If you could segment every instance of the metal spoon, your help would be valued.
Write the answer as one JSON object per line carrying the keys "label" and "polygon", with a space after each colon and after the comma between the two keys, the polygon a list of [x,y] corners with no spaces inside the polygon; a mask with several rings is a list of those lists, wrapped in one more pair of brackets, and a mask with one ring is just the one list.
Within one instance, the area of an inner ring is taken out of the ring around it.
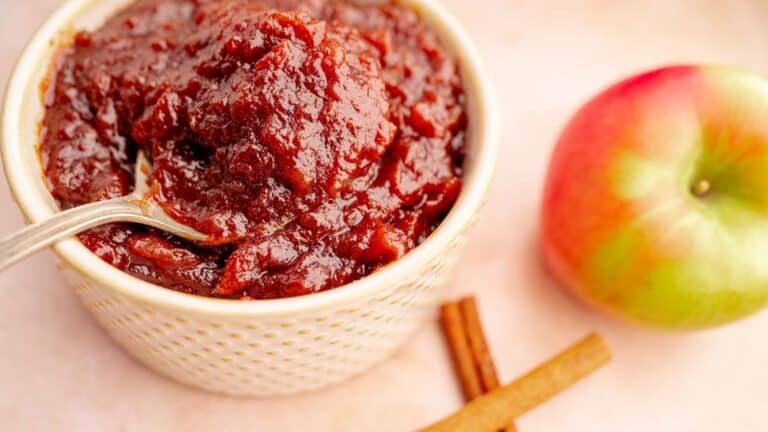
{"label": "metal spoon", "polygon": [[60,240],[100,225],[116,222],[129,222],[142,224],[157,228],[192,241],[205,241],[208,236],[174,220],[152,199],[146,179],[152,171],[152,166],[141,150],[137,156],[135,171],[135,187],[133,193],[122,197],[93,203],[77,207],[61,212],[42,222],[31,225],[7,237],[0,239],[0,271],[38,251]]}

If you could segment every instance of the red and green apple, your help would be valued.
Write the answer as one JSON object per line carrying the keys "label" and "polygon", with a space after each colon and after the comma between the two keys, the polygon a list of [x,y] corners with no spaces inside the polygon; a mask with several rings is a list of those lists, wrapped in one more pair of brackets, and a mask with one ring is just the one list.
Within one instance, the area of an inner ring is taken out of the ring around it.
{"label": "red and green apple", "polygon": [[553,152],[543,194],[541,221],[541,238],[545,262],[557,278],[581,299],[613,315],[633,321],[673,329],[697,329],[731,322],[760,310],[768,301],[768,80],[750,72],[723,66],[675,66],[644,73],[612,86],[583,106],[568,123]]}

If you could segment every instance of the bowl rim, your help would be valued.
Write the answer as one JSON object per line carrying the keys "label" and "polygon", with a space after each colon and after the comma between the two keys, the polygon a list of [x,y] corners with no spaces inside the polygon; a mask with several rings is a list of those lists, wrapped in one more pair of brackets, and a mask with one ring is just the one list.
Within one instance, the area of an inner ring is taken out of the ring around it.
{"label": "bowl rim", "polygon": [[[148,305],[205,316],[254,317],[275,317],[336,307],[376,296],[396,286],[407,275],[417,274],[421,267],[447,251],[473,221],[484,201],[494,173],[498,148],[498,121],[490,83],[477,50],[456,19],[435,0],[395,0],[400,4],[415,10],[438,34],[441,40],[459,59],[464,87],[471,96],[472,124],[475,148],[470,157],[472,165],[458,200],[444,220],[425,241],[402,257],[363,278],[333,289],[297,297],[250,301],[211,298],[178,292],[140,279],[122,271],[100,259],[74,237],[60,241],[52,247],[59,257],[83,275],[132,299]],[[36,32],[23,51],[8,81],[0,124],[1,132],[0,153],[11,192],[28,221],[34,224],[56,213],[47,197],[35,192],[34,178],[26,172],[18,130],[21,126],[20,114],[25,103],[23,95],[30,84],[39,88],[40,83],[32,83],[33,68],[38,67],[46,50],[57,35],[99,0],[68,0],[57,9]],[[117,0],[115,6],[126,4],[126,0]],[[43,176],[39,165],[33,173]]]}

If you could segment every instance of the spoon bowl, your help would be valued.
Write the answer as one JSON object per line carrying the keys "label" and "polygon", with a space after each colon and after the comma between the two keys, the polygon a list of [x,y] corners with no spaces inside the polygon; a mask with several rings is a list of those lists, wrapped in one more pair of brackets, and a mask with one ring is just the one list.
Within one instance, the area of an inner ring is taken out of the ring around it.
{"label": "spoon bowl", "polygon": [[143,152],[139,150],[135,166],[135,184],[133,193],[122,197],[91,203],[64,211],[46,220],[29,226],[0,240],[0,271],[44,248],[61,240],[100,225],[117,222],[128,222],[146,225],[162,230],[191,241],[205,242],[209,236],[171,218],[155,200],[147,180],[152,171],[152,165]]}

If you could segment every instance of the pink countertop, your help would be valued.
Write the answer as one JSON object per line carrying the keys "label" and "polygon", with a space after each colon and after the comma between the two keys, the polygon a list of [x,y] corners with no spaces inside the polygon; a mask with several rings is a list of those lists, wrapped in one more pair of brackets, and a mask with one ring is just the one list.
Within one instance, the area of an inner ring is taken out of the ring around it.
{"label": "pink countertop", "polygon": [[[461,18],[480,48],[496,86],[504,127],[498,175],[490,199],[446,296],[474,291],[478,296],[490,340],[504,382],[510,380],[593,329],[603,333],[616,353],[612,365],[518,421],[521,432],[582,431],[763,431],[768,429],[768,312],[722,329],[692,334],[663,334],[627,327],[597,315],[560,291],[538,262],[536,239],[537,202],[548,155],[560,127],[578,104],[608,82],[635,71],[670,62],[736,63],[768,73],[768,2],[737,0],[590,0],[445,0],[448,8]],[[298,397],[269,400],[235,400],[182,387],[147,370],[114,346],[81,306],[58,275],[50,253],[45,252],[0,275],[0,347],[0,431],[53,431],[347,431],[386,432],[409,431],[442,417],[458,407],[461,399],[437,325],[428,325],[391,359],[359,378],[330,389]],[[56,0],[0,0],[0,79],[4,84],[14,61],[31,32],[57,4]],[[4,180],[0,180],[0,228],[7,233],[23,225],[8,192]]]}

